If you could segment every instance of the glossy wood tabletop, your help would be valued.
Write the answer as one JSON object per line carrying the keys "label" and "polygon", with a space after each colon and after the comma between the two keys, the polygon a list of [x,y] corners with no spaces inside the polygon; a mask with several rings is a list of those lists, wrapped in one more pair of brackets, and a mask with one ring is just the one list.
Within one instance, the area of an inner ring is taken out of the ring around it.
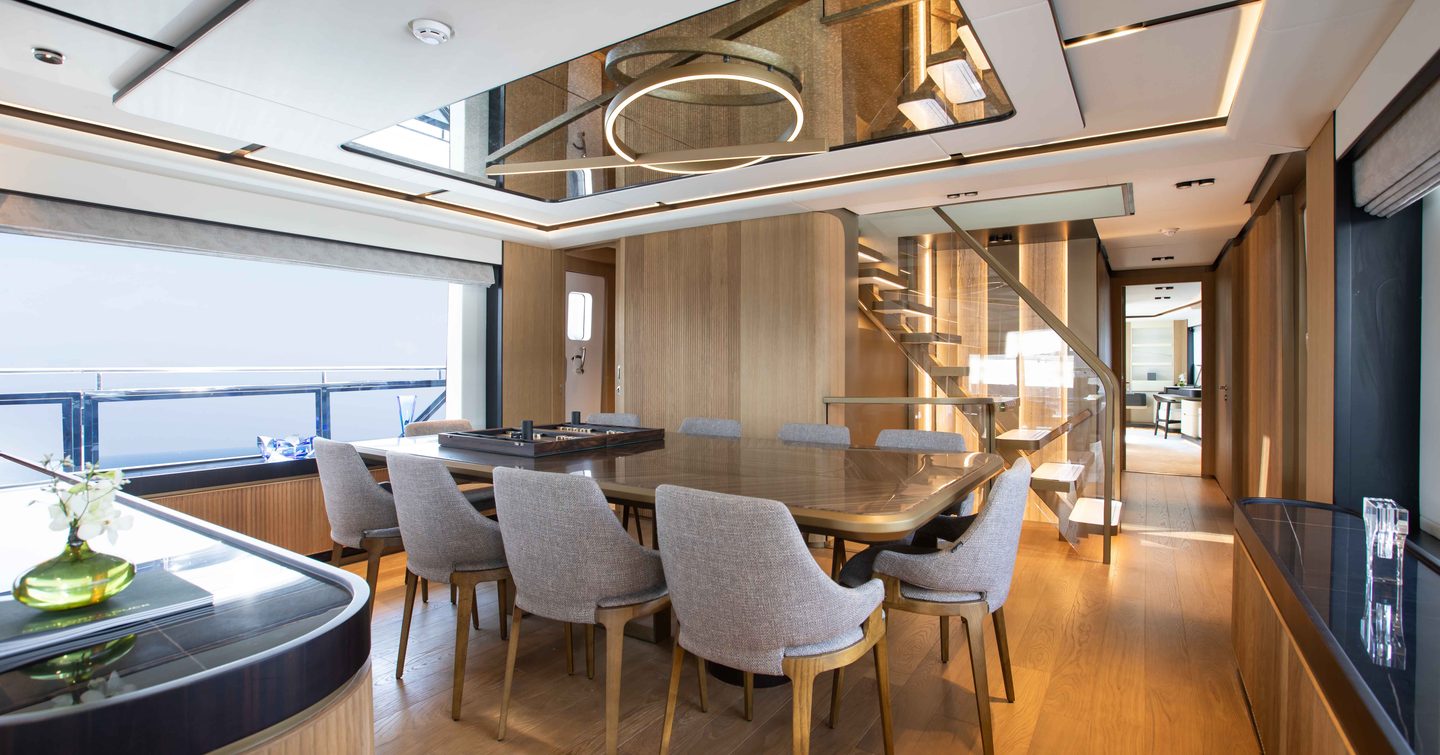
{"label": "glossy wood tabletop", "polygon": [[368,461],[383,461],[386,452],[401,452],[441,459],[454,474],[488,480],[493,467],[504,466],[591,476],[610,499],[652,506],[656,487],[665,484],[775,500],[787,504],[800,527],[870,543],[908,534],[994,477],[1003,469],[1003,460],[995,454],[975,453],[940,454],[861,448],[838,448],[760,439],[727,439],[669,433],[663,441],[530,459],[440,446],[436,436],[358,441],[353,444]]}

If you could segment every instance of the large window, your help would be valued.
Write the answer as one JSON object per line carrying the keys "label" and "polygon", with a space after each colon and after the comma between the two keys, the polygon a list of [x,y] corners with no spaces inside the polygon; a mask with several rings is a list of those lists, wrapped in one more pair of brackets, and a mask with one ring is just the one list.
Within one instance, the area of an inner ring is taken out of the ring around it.
{"label": "large window", "polygon": [[0,233],[0,434],[0,449],[30,458],[66,453],[108,466],[132,467],[194,460],[256,456],[256,436],[311,436],[322,430],[340,440],[400,434],[399,396],[415,396],[416,414],[443,404],[446,356],[448,283],[425,279]]}

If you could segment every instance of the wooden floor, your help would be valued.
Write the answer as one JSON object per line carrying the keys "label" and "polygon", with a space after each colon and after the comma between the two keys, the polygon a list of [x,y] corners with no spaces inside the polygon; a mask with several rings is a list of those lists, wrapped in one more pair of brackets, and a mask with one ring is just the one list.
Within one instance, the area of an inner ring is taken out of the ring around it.
{"label": "wooden floor", "polygon": [[[1116,540],[1112,566],[1079,560],[1045,523],[1026,522],[1013,591],[1006,606],[1017,691],[1015,704],[1002,703],[998,662],[990,645],[997,751],[1005,753],[1253,753],[1259,750],[1238,680],[1229,641],[1232,535],[1229,505],[1212,480],[1127,473],[1124,482],[1124,531]],[[597,752],[603,750],[603,638],[597,638],[596,680],[586,680],[577,630],[577,675],[565,675],[561,625],[536,618],[525,619],[508,738],[503,744],[494,740],[505,646],[498,638],[494,588],[481,586],[481,632],[472,632],[462,722],[449,719],[454,617],[444,586],[433,586],[430,604],[417,606],[404,682],[395,681],[394,667],[403,595],[403,554],[385,558],[374,622],[374,700],[377,750],[387,753],[506,752]],[[954,658],[941,666],[936,620],[898,613],[890,622],[890,661],[897,753],[981,751],[963,632],[955,621]],[[785,752],[790,740],[789,687],[756,691],[754,722],[741,718],[741,690],[711,680],[709,713],[698,712],[693,665],[686,664],[673,751],[695,753]],[[628,638],[625,648],[621,751],[656,753],[669,670],[670,649]],[[830,678],[817,681],[812,749],[815,753],[882,752],[872,668],[868,660],[855,665],[845,679],[841,723],[833,730],[825,726]],[[829,551],[816,551],[817,558],[828,564]]]}
{"label": "wooden floor", "polygon": [[1155,434],[1153,428],[1141,427],[1127,427],[1125,436],[1126,450],[1126,469],[1134,472],[1197,476],[1201,474],[1201,447],[1199,443],[1180,437],[1172,432],[1168,438]]}

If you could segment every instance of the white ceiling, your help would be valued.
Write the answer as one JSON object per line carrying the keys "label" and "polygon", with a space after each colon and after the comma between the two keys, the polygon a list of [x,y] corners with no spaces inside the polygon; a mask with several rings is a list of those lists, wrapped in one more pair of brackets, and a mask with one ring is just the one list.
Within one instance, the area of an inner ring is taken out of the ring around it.
{"label": "white ceiling", "polygon": [[[110,97],[166,53],[164,49],[17,3],[0,3],[0,101],[226,150],[251,143],[266,144],[258,158],[409,192],[447,190],[440,199],[548,226],[672,202],[1027,145],[1188,121],[1219,115],[1233,89],[1228,125],[1213,130],[1008,159],[699,206],[557,230],[537,231],[479,218],[397,206],[423,223],[468,227],[481,234],[560,246],[604,240],[631,233],[790,212],[846,208],[861,214],[950,203],[945,194],[974,190],[982,200],[1129,183],[1134,188],[1134,214],[1095,221],[1116,268],[1156,266],[1151,256],[1175,256],[1174,265],[1208,264],[1249,215],[1244,200],[1269,154],[1305,148],[1408,6],[1411,0],[1265,0],[1251,40],[1236,8],[1148,28],[1143,32],[1064,50],[1059,40],[1212,5],[1215,0],[963,0],[966,10],[1018,111],[1009,120],[557,203],[539,202],[347,153],[338,145],[377,128],[720,4],[717,0],[634,0],[621,4],[555,0],[538,13],[530,3],[466,3],[459,0],[251,0],[112,105]],[[224,0],[154,0],[143,4],[80,0],[51,0],[51,6],[169,45],[180,45],[229,3]],[[409,37],[404,24],[422,15],[454,24],[456,36],[447,46],[425,47]],[[35,125],[24,138],[49,150],[69,138],[72,152],[95,139]],[[197,161],[154,150],[141,161],[152,170],[185,176]],[[295,181],[221,165],[207,170],[244,174],[244,182],[290,190]],[[68,55],[62,67],[40,65],[28,54],[31,46],[55,47]],[[1215,187],[1176,192],[1175,181],[1214,176]],[[317,185],[309,191],[351,203],[353,191]],[[20,138],[16,122],[0,117],[0,143]],[[57,131],[56,139],[36,139],[34,127]],[[1182,229],[1170,239],[1157,233],[1168,226]]]}
{"label": "white ceiling", "polygon": [[1195,306],[1192,314],[1188,308],[1162,315],[1158,314],[1201,301],[1201,282],[1196,282],[1137,285],[1130,285],[1125,288],[1125,316],[1130,317],[1157,317],[1161,319],[1190,319],[1193,313],[1194,319],[1199,320],[1199,308]]}

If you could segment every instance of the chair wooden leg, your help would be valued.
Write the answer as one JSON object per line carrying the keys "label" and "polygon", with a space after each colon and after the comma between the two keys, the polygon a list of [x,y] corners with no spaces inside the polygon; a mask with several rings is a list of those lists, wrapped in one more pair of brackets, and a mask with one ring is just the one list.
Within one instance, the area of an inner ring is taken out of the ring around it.
{"label": "chair wooden leg", "polygon": [[810,737],[815,671],[802,667],[791,677],[792,685],[792,755],[807,755],[810,748]]}
{"label": "chair wooden leg", "polygon": [[383,540],[362,540],[362,546],[367,550],[367,562],[366,581],[370,589],[370,595],[369,606],[373,615],[373,611],[376,598],[380,561],[383,554]]}
{"label": "chair wooden leg", "polygon": [[1007,702],[1014,703],[1015,699],[1014,685],[1008,641],[1003,614],[1003,607],[994,611],[992,615],[998,652],[1001,664],[1002,675],[1006,693]]}
{"label": "chair wooden leg", "polygon": [[948,663],[950,655],[950,631],[949,616],[939,616],[941,651],[941,659],[942,663]]}
{"label": "chair wooden leg", "polygon": [[472,585],[471,590],[470,613],[472,625],[478,632],[480,625],[478,611],[478,599],[476,595],[476,587]]}
{"label": "chair wooden leg", "polygon": [[971,660],[978,714],[982,739],[983,751],[985,755],[994,755],[993,728],[987,674],[987,665],[984,647],[983,617],[987,611],[983,603],[976,603],[976,609],[961,615],[962,622],[965,626]]}
{"label": "chair wooden leg", "polygon": [[422,603],[428,604],[428,590],[429,584],[428,579],[422,579],[420,581],[420,590]]}
{"label": "chair wooden leg", "polygon": [[509,580],[502,579],[496,582],[499,626],[499,632],[502,640],[508,639],[509,632],[505,619],[508,607]]}
{"label": "chair wooden leg", "polygon": [[450,587],[450,601],[452,606],[457,604],[457,591],[455,585],[451,584]]}
{"label": "chair wooden leg", "polygon": [[569,622],[565,622],[563,629],[567,675],[573,675],[574,671],[573,629],[573,625]]}
{"label": "chair wooden leg", "polygon": [[593,680],[595,672],[594,657],[594,652],[595,648],[594,643],[595,626],[592,623],[585,625],[585,641],[586,669],[587,679]]}
{"label": "chair wooden leg", "polygon": [[699,708],[701,712],[708,712],[708,698],[707,679],[708,675],[706,661],[696,655],[698,679]]}
{"label": "chair wooden leg", "polygon": [[658,517],[655,516],[652,510],[651,523],[651,545],[652,549],[658,550],[659,546],[658,541]]}
{"label": "chair wooden leg", "polygon": [[832,692],[830,710],[830,715],[828,724],[829,728],[834,729],[838,723],[840,705],[844,674],[844,667],[838,667],[832,671]]}
{"label": "chair wooden leg", "polygon": [[673,646],[671,674],[663,723],[660,750],[661,755],[668,755],[671,739],[685,652],[677,640]]}
{"label": "chair wooden leg", "polygon": [[333,567],[338,565],[343,555],[343,546],[337,542],[333,542],[333,545],[330,558],[330,563]]}
{"label": "chair wooden leg", "polygon": [[830,572],[831,580],[839,580],[840,572],[843,567],[842,555],[843,541],[836,537],[834,543],[834,547],[832,551],[832,560]]}
{"label": "chair wooden leg", "polygon": [[508,642],[505,673],[502,690],[502,697],[497,730],[497,740],[503,741],[505,735],[516,661],[518,653],[518,646],[520,635],[522,614],[518,607],[513,610],[510,635]]}
{"label": "chair wooden leg", "polygon": [[893,755],[893,724],[890,699],[890,688],[888,670],[888,657],[887,635],[880,637],[873,648],[873,655],[875,664],[878,699],[879,699],[884,750],[886,755]]}
{"label": "chair wooden leg", "polygon": [[618,750],[618,735],[620,716],[620,698],[623,666],[622,664],[625,620],[621,619],[605,624],[606,638],[605,714],[606,722],[606,755],[615,755]]}
{"label": "chair wooden leg", "polygon": [[456,629],[452,697],[452,719],[458,721],[460,716],[467,656],[471,614],[474,608],[474,594],[472,585],[462,585],[458,591],[459,601],[456,617]]}
{"label": "chair wooden leg", "polygon": [[409,632],[411,624],[417,576],[407,569],[405,577],[405,599],[396,668],[396,678],[400,679],[403,675],[403,667],[407,649]]}
{"label": "chair wooden leg", "polygon": [[752,672],[743,672],[743,679],[744,717],[746,721],[753,721],[754,676]]}

